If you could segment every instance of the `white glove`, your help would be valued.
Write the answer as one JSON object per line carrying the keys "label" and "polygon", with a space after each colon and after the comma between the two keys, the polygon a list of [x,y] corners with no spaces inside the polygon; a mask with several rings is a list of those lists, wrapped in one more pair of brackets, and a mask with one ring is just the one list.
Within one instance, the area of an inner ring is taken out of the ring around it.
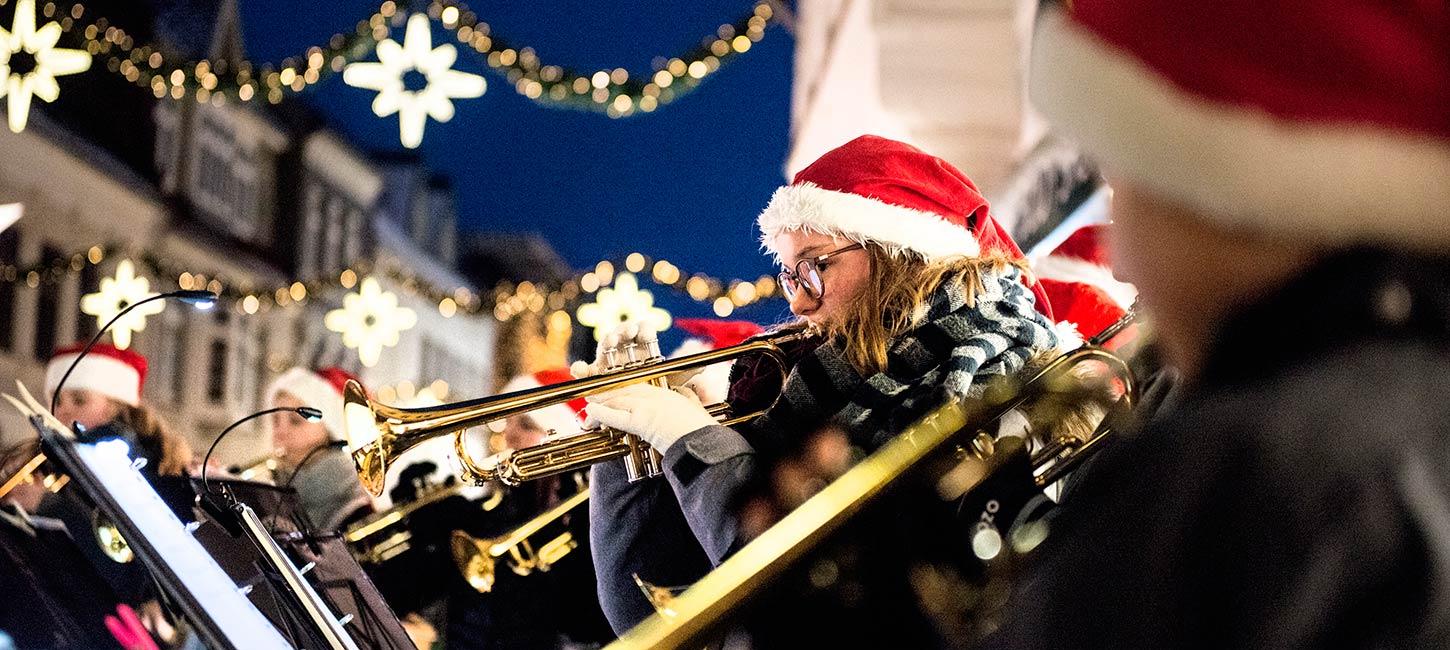
{"label": "white glove", "polygon": [[683,436],[706,426],[718,424],[715,418],[709,414],[693,391],[684,387],[668,389],[649,384],[636,384],[588,397],[586,428],[603,426],[639,436],[662,454]]}

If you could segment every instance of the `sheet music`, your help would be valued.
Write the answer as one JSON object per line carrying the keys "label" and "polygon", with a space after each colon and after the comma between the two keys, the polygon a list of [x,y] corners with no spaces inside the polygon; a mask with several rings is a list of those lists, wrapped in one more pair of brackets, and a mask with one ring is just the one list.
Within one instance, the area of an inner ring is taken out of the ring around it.
{"label": "sheet music", "polygon": [[181,582],[236,648],[289,649],[290,645],[276,629],[245,597],[222,569],[185,528],[183,524],[132,465],[127,444],[119,440],[110,440],[92,444],[75,444],[76,453],[144,535]]}

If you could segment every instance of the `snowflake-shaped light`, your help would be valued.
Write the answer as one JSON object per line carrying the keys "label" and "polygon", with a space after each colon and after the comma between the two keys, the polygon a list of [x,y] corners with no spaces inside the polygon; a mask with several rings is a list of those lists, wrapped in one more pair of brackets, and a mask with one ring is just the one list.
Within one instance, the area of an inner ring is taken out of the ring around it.
{"label": "snowflake-shaped light", "polygon": [[25,128],[32,96],[51,103],[58,97],[60,89],[54,77],[82,72],[90,68],[91,56],[83,50],[55,48],[63,29],[58,22],[49,22],[39,29],[35,28],[36,16],[34,0],[18,0],[11,30],[0,29],[0,96],[8,96],[8,126],[12,132],[19,133]]}
{"label": "snowflake-shaped light", "polygon": [[382,289],[376,279],[370,277],[363,280],[357,292],[345,295],[342,308],[329,311],[325,317],[324,324],[330,330],[342,334],[344,346],[357,349],[360,360],[364,366],[371,367],[377,364],[383,348],[395,346],[399,341],[400,333],[413,327],[417,322],[416,313],[411,309],[399,306],[397,296]]}
{"label": "snowflake-shaped light", "polygon": [[12,203],[10,204],[0,204],[0,234],[5,231],[23,216],[23,204],[19,203]]}
{"label": "snowflake-shaped light", "polygon": [[653,296],[649,291],[640,289],[634,274],[622,273],[616,277],[613,288],[600,289],[597,293],[596,302],[581,305],[577,312],[579,322],[594,329],[595,340],[601,339],[611,325],[628,321],[636,321],[660,331],[670,328],[671,318],[667,310],[653,306]]}
{"label": "snowflake-shaped light", "polygon": [[[450,69],[457,57],[455,46],[447,43],[432,48],[428,17],[422,14],[414,14],[408,19],[403,45],[387,38],[378,43],[376,49],[379,63],[352,63],[343,70],[343,81],[350,86],[379,91],[371,106],[378,117],[399,113],[401,143],[406,147],[415,149],[421,142],[428,116],[439,122],[448,122],[454,116],[453,98],[473,98],[484,94],[486,83],[482,76]],[[414,87],[421,82],[421,89],[409,89],[409,72],[413,74]]]}
{"label": "snowflake-shaped light", "polygon": [[[149,279],[136,274],[133,262],[127,258],[118,263],[114,277],[101,279],[98,292],[83,295],[79,303],[83,313],[97,317],[97,327],[104,327],[107,322],[129,306],[156,295],[150,288]],[[124,315],[111,326],[110,331],[114,345],[118,348],[127,349],[131,343],[132,333],[144,331],[146,316],[158,314],[165,309],[165,300],[157,300],[142,305]]]}

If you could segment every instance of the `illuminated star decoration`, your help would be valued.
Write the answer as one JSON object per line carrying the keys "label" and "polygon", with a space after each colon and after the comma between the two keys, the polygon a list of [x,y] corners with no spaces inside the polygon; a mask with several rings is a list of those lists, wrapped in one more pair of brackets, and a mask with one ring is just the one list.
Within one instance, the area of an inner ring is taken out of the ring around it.
{"label": "illuminated star decoration", "polygon": [[356,349],[362,364],[367,367],[376,366],[383,348],[395,346],[399,341],[400,333],[417,325],[417,315],[412,309],[398,306],[398,297],[391,292],[383,291],[376,279],[370,277],[363,280],[357,292],[345,295],[342,308],[329,311],[325,317],[324,324],[330,330],[342,334],[343,344],[347,347]]}
{"label": "illuminated star decoration", "polygon": [[371,106],[377,116],[386,117],[396,112],[399,116],[401,143],[408,148],[416,148],[421,142],[428,116],[439,122],[448,122],[454,116],[453,98],[476,98],[484,93],[487,84],[482,76],[450,69],[458,56],[455,47],[449,43],[432,48],[428,17],[422,14],[413,14],[407,21],[404,44],[386,38],[375,46],[379,63],[352,63],[343,70],[343,81],[350,86],[379,91]]}
{"label": "illuminated star decoration", "polygon": [[612,288],[599,289],[595,302],[581,305],[577,312],[579,322],[594,329],[595,340],[600,340],[612,325],[628,321],[635,321],[651,327],[657,332],[670,328],[671,318],[667,310],[653,306],[653,296],[649,291],[640,289],[634,274],[621,272],[617,277]]}
{"label": "illuminated star decoration", "polygon": [[91,64],[91,56],[83,50],[55,48],[63,29],[59,23],[49,22],[37,30],[35,26],[36,13],[34,0],[18,0],[11,30],[0,29],[0,96],[8,96],[7,112],[9,129],[15,133],[21,132],[26,126],[32,95],[50,103],[58,98],[60,89],[54,77],[87,71]]}
{"label": "illuminated star decoration", "polygon": [[[150,288],[149,280],[145,277],[136,275],[133,261],[124,258],[117,266],[115,276],[101,279],[98,292],[83,295],[79,303],[83,313],[96,317],[98,328],[104,327],[107,322],[129,306],[156,295]],[[124,315],[113,324],[109,330],[115,347],[125,349],[130,346],[133,332],[144,331],[146,316],[158,314],[165,309],[165,300],[157,300],[140,306]]]}

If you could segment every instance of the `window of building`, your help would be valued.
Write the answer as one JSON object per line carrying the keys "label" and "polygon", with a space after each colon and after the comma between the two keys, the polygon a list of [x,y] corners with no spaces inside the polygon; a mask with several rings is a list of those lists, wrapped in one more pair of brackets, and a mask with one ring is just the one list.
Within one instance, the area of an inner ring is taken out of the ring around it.
{"label": "window of building", "polygon": [[[77,295],[82,296],[99,290],[100,273],[97,266],[87,264],[79,271],[80,281]],[[76,330],[75,339],[80,340],[87,340],[95,334],[98,326],[95,316],[83,312],[76,309]]]}
{"label": "window of building", "polygon": [[268,384],[270,375],[267,363],[269,339],[266,327],[257,327],[258,331],[251,361],[253,365],[253,372],[256,386],[249,401],[255,405],[252,407],[259,410],[272,407],[270,403],[263,403],[266,397],[262,393]]}
{"label": "window of building", "polygon": [[[5,270],[3,277],[0,277],[0,350],[11,351],[14,346],[14,330],[16,282],[19,278],[13,275],[15,270]],[[0,266],[18,267],[19,263],[19,230],[13,227],[0,233]]]}
{"label": "window of building", "polygon": [[228,347],[225,339],[215,339],[210,343],[207,382],[207,399],[212,403],[219,403],[223,401],[226,386]]}
{"label": "window of building", "polygon": [[[53,353],[57,344],[56,338],[59,323],[60,293],[63,287],[54,276],[47,274],[42,278],[37,290],[36,326],[34,331],[33,354],[35,359],[42,362],[47,361]],[[64,253],[49,244],[43,247],[41,259],[47,262],[57,259]]]}
{"label": "window of building", "polygon": [[189,357],[187,353],[190,347],[190,319],[182,315],[173,321],[174,325],[170,339],[171,358],[170,369],[170,390],[173,405],[182,406],[187,404],[187,377],[189,370],[186,361]]}

